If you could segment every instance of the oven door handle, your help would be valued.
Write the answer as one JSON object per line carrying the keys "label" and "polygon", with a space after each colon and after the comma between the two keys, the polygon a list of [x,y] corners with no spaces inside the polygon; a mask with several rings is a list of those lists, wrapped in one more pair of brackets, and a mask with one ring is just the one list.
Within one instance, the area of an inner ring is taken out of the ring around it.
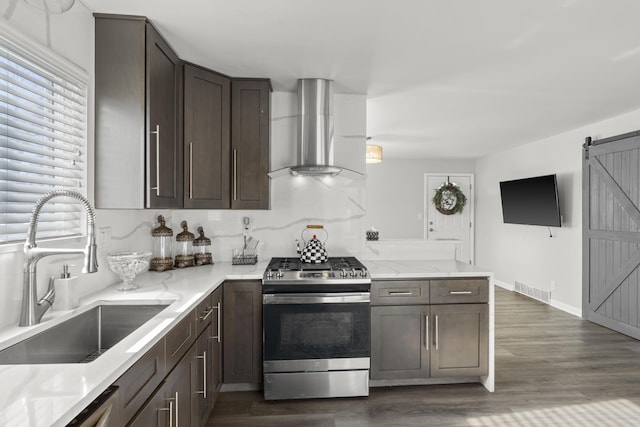
{"label": "oven door handle", "polygon": [[370,303],[370,293],[308,293],[286,294],[263,294],[263,304],[311,304],[356,303]]}

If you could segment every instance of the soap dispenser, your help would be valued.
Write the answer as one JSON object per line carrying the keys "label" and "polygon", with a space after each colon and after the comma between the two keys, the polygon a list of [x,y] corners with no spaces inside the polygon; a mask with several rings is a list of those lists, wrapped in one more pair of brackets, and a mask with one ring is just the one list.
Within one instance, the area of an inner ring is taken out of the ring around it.
{"label": "soap dispenser", "polygon": [[79,299],[77,286],[78,280],[77,276],[71,276],[69,270],[69,265],[64,264],[60,278],[54,279],[55,299],[52,308],[55,310],[70,310],[79,306]]}

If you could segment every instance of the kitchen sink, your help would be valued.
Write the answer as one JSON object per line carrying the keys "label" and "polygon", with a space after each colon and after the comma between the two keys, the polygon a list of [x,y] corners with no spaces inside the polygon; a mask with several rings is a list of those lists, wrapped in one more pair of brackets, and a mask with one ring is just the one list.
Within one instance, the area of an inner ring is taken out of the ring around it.
{"label": "kitchen sink", "polygon": [[102,304],[75,316],[59,324],[0,351],[0,364],[45,364],[86,363],[94,360],[160,312],[169,305],[154,304],[148,305],[112,305]]}

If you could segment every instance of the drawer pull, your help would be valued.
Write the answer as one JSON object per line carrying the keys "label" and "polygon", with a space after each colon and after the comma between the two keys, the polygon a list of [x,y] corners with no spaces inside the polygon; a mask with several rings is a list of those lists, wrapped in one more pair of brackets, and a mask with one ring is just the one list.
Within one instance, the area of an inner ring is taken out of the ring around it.
{"label": "drawer pull", "polygon": [[471,295],[473,292],[469,290],[465,290],[467,291],[449,291],[449,295]]}
{"label": "drawer pull", "polygon": [[217,335],[213,336],[209,338],[216,339],[219,344],[221,341],[221,304],[219,300],[214,308],[217,312]]}
{"label": "drawer pull", "polygon": [[205,320],[210,316],[214,309],[213,307],[207,307],[206,310],[199,318],[200,321],[204,321]]}
{"label": "drawer pull", "polygon": [[438,315],[435,315],[435,350],[439,350],[439,330],[438,319]]}
{"label": "drawer pull", "polygon": [[413,293],[409,291],[389,291],[389,296],[408,296],[413,295]]}

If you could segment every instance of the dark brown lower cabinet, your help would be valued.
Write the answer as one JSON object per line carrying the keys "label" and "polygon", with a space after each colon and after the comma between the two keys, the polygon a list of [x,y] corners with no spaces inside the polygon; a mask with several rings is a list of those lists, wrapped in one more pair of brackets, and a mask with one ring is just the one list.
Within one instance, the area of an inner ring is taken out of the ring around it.
{"label": "dark brown lower cabinet", "polygon": [[262,286],[259,280],[249,281],[228,281],[224,283],[223,293],[223,383],[228,384],[238,383],[253,384],[260,384],[262,380]]}
{"label": "dark brown lower cabinet", "polygon": [[444,304],[431,306],[431,316],[433,323],[433,345],[431,353],[431,377],[476,376],[488,374],[488,311],[488,304]]}
{"label": "dark brown lower cabinet", "polygon": [[467,279],[448,279],[413,281],[374,281],[372,288],[371,325],[371,363],[370,380],[389,380],[399,385],[404,380],[415,380],[431,378],[476,377],[488,374],[489,320],[488,289],[489,283],[483,278]]}
{"label": "dark brown lower cabinet", "polygon": [[429,307],[425,305],[411,305],[407,306],[383,306],[371,308],[371,360],[370,375],[371,379],[397,379],[428,378],[430,374],[430,359],[428,329],[429,313]]}
{"label": "dark brown lower cabinet", "polygon": [[222,288],[218,288],[210,297],[211,300],[209,308],[205,313],[210,313],[211,321],[208,327],[202,333],[196,342],[196,368],[194,397],[195,411],[198,421],[198,426],[205,426],[217,398],[221,385],[221,320],[222,298]]}
{"label": "dark brown lower cabinet", "polygon": [[192,347],[167,377],[161,386],[135,417],[129,425],[133,427],[166,426],[192,426],[192,399],[193,393],[192,382],[195,375],[193,367],[196,360],[196,346]]}

